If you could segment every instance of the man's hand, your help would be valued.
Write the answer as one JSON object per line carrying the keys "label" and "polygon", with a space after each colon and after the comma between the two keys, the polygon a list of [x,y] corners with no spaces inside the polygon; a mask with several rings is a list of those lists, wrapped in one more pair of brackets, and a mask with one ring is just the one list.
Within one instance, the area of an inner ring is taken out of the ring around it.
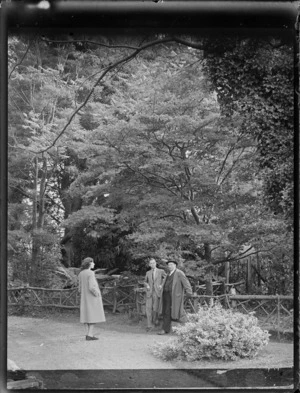
{"label": "man's hand", "polygon": [[189,299],[194,297],[195,296],[191,293],[186,293],[186,297],[189,298]]}

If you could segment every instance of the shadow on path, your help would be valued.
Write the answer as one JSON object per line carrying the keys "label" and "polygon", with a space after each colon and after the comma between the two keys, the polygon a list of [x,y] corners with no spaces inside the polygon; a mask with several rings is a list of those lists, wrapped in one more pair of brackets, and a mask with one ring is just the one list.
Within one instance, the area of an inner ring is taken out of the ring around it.
{"label": "shadow on path", "polygon": [[283,369],[272,369],[268,370],[264,369],[220,370],[213,369],[199,370],[192,369],[174,370],[167,369],[155,370],[69,370],[45,371],[41,370],[27,372],[28,376],[33,376],[42,381],[45,389],[119,389],[142,388],[174,388],[178,389],[189,388],[210,388],[247,387],[263,387],[265,392],[269,391],[265,389],[269,387],[271,393],[273,387],[292,387],[293,379],[293,369],[289,368]]}

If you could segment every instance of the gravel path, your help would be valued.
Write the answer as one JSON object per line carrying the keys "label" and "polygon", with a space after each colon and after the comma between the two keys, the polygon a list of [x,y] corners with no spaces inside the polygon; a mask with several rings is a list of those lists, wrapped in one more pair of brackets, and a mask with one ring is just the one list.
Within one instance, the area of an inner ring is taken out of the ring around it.
{"label": "gravel path", "polygon": [[272,342],[254,359],[229,362],[218,361],[214,362],[202,361],[193,363],[180,361],[165,362],[153,356],[148,347],[158,341],[163,342],[172,338],[172,336],[157,336],[156,331],[147,333],[142,325],[131,325],[120,323],[120,318],[109,314],[106,323],[96,325],[95,334],[100,340],[94,341],[86,341],[84,335],[84,327],[78,322],[78,318],[73,315],[67,315],[61,318],[35,318],[12,316],[8,316],[8,358],[12,360],[21,368],[28,370],[77,370],[100,369],[104,370],[115,369],[195,369],[211,368],[222,369],[293,367],[293,344]]}

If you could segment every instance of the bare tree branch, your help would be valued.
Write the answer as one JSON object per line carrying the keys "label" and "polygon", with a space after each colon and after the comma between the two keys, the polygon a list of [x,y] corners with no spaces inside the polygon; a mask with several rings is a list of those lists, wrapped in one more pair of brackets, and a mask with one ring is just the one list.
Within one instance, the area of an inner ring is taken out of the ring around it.
{"label": "bare tree branch", "polygon": [[25,58],[31,46],[33,41],[30,41],[24,54],[19,63],[15,64],[15,65],[9,74],[8,79],[10,79],[12,74],[17,67],[21,65]]}
{"label": "bare tree branch", "polygon": [[211,263],[214,265],[223,263],[228,262],[234,262],[240,260],[240,259],[248,257],[252,255],[256,255],[262,252],[266,252],[270,251],[275,247],[273,247],[269,249],[262,249],[254,251],[246,255],[244,254],[247,253],[252,247],[251,245],[247,250],[232,258],[228,258],[220,260],[212,261]]}
{"label": "bare tree branch", "polygon": [[239,160],[241,156],[244,152],[245,148],[243,148],[238,157],[236,160],[234,160],[231,166],[231,167],[225,175],[219,185],[220,187],[228,176],[229,176],[236,164]]}
{"label": "bare tree branch", "polygon": [[54,40],[43,37],[41,37],[41,40],[48,43],[62,44],[66,44],[81,43],[91,44],[94,45],[104,47],[111,49],[131,49],[135,50],[139,49],[139,47],[127,45],[114,45],[106,44],[95,41],[83,39],[74,40],[76,39],[64,40]]}
{"label": "bare tree branch", "polygon": [[179,216],[181,215],[176,215],[168,214],[170,215],[166,215],[158,217],[157,219],[162,219],[166,218],[171,217],[179,218],[181,221],[185,221],[184,217]]}

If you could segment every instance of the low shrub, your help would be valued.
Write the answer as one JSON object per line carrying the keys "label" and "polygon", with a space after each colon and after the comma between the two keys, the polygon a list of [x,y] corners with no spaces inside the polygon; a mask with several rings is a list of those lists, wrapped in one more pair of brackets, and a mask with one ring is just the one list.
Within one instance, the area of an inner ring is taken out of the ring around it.
{"label": "low shrub", "polygon": [[180,326],[174,327],[173,330],[177,336],[164,343],[155,343],[151,350],[154,355],[164,360],[169,360],[178,359],[190,361],[194,361],[204,359],[236,360],[240,358],[253,358],[269,342],[269,333],[259,327],[257,318],[251,313],[246,315],[242,313],[224,309],[221,305],[217,304],[210,307],[201,308],[196,314],[187,314],[187,322]]}

